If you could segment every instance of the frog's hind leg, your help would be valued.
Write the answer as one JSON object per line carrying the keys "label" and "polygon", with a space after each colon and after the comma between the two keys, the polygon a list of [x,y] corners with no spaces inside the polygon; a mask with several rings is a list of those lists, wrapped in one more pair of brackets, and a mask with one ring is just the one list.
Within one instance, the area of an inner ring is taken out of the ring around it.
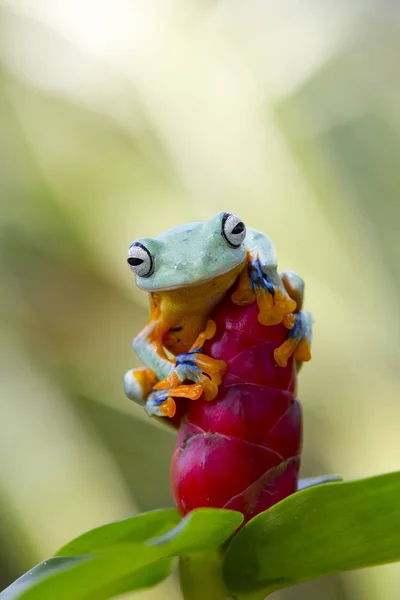
{"label": "frog's hind leg", "polygon": [[303,362],[308,362],[311,358],[312,316],[309,312],[302,311],[304,296],[304,281],[298,274],[293,271],[285,271],[280,276],[284,287],[288,294],[296,303],[296,308],[294,312],[285,316],[283,323],[288,329],[287,338],[283,344],[275,350],[274,355],[276,361],[279,366],[285,367],[291,355],[293,355],[297,363],[297,367],[299,370]]}
{"label": "frog's hind leg", "polygon": [[304,287],[305,287],[303,278],[295,272],[290,270],[286,270],[280,274],[281,280],[285,289],[289,295],[296,303],[296,307],[295,312],[298,312],[302,310],[303,303],[304,299]]}
{"label": "frog's hind leg", "polygon": [[138,368],[136,369],[132,369],[126,372],[124,379],[124,385],[126,396],[143,407],[147,398],[157,381],[156,375],[152,369],[148,368]]}
{"label": "frog's hind leg", "polygon": [[297,361],[298,365],[311,359],[311,349],[312,315],[308,312],[301,311],[295,313],[293,326],[288,329],[287,338],[274,352],[274,356],[277,366],[286,367],[288,361],[291,356]]}
{"label": "frog's hind leg", "polygon": [[[208,401],[212,400],[217,396],[219,386],[226,371],[227,366],[225,362],[211,358],[202,353],[201,349],[206,340],[211,339],[215,334],[216,325],[214,321],[209,320],[205,329],[196,339],[189,352],[177,356],[175,369],[168,377],[156,384],[146,403],[145,410],[150,414],[160,416],[175,416],[175,404],[173,398],[180,397],[196,400],[204,394],[204,399]],[[181,383],[186,381],[194,382],[189,384]]]}

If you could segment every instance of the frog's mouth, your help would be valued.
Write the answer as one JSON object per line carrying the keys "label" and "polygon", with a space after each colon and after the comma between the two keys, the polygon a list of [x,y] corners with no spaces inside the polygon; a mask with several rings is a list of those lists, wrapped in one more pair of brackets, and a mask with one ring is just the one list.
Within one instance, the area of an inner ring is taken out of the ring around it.
{"label": "frog's mouth", "polygon": [[218,274],[214,274],[208,278],[202,278],[198,281],[194,280],[182,281],[170,286],[163,285],[162,287],[157,285],[157,281],[156,277],[152,282],[140,281],[137,277],[137,284],[139,288],[151,293],[157,293],[161,294],[179,291],[188,295],[204,295],[225,292],[234,284],[236,279],[247,263],[246,257],[235,266],[218,272]]}

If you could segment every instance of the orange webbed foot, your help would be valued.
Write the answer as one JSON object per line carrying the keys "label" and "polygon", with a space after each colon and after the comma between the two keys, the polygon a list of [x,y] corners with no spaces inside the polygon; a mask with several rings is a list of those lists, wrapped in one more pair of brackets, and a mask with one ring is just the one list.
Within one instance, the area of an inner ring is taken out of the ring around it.
{"label": "orange webbed foot", "polygon": [[[209,320],[204,331],[196,339],[189,352],[177,356],[175,360],[175,367],[169,376],[155,385],[154,390],[150,395],[146,404],[146,411],[150,414],[160,416],[174,416],[176,408],[173,398],[187,398],[191,400],[197,400],[203,395],[206,402],[214,399],[218,392],[218,387],[221,383],[227,368],[226,362],[211,358],[201,352],[204,343],[215,335],[216,325],[214,321]],[[190,380],[194,383],[183,383]]]}
{"label": "orange webbed foot", "polygon": [[285,318],[285,317],[296,310],[296,303],[288,294],[279,279],[274,280],[272,275],[268,275],[267,269],[263,267],[259,258],[253,258],[250,252],[248,255],[248,263],[239,276],[235,290],[231,297],[232,301],[238,305],[245,305],[250,304],[256,301],[259,309],[258,319],[261,324],[266,326],[280,324]]}
{"label": "orange webbed foot", "polygon": [[[294,359],[299,363],[306,362],[311,359],[311,336],[312,318],[309,312],[299,312],[292,315],[288,323],[291,327],[288,330],[287,338],[274,352],[274,357],[277,365],[285,368],[289,359],[293,354]],[[294,324],[292,324],[294,319]]]}

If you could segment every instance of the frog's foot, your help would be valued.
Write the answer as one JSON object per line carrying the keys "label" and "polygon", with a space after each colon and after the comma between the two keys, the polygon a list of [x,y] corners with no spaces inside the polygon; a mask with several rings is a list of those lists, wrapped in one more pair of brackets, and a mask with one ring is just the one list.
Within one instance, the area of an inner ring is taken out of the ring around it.
{"label": "frog's foot", "polygon": [[180,385],[174,388],[154,390],[148,397],[144,407],[146,412],[151,416],[166,417],[173,418],[176,412],[176,404],[174,398],[185,398],[193,400],[199,399],[203,393],[204,386],[200,383],[194,383],[196,384]]}
{"label": "frog's foot", "polygon": [[148,368],[138,368],[126,372],[124,379],[125,392],[128,397],[137,403],[143,406],[148,395],[149,395],[157,381],[154,372]]}
{"label": "frog's foot", "polygon": [[170,375],[155,386],[155,390],[163,390],[174,389],[181,383],[188,380],[202,386],[204,393],[204,399],[207,401],[213,400],[216,396],[218,392],[218,388],[226,371],[228,365],[223,361],[214,359],[203,354],[201,350],[204,343],[215,335],[216,325],[214,321],[209,320],[205,330],[197,338],[189,352],[177,356],[174,369]]}
{"label": "frog's foot", "polygon": [[311,358],[311,345],[312,319],[311,314],[307,312],[298,312],[293,315],[294,323],[292,327],[288,329],[287,339],[274,352],[274,357],[277,365],[285,368],[289,359],[293,354],[295,360],[301,363],[309,361]]}
{"label": "frog's foot", "polygon": [[281,323],[285,317],[296,309],[296,303],[289,295],[286,291],[279,278],[272,273],[269,276],[267,268],[263,268],[259,258],[253,258],[250,256],[248,260],[248,268],[243,270],[239,277],[236,289],[232,296],[232,300],[235,304],[242,305],[246,305],[257,301],[259,310],[258,321],[263,325],[273,325]]}
{"label": "frog's foot", "polygon": [[187,353],[177,356],[175,368],[169,377],[155,385],[155,390],[161,390],[168,391],[169,396],[172,396],[171,389],[186,387],[191,387],[179,385],[185,381],[190,381],[194,382],[201,387],[206,401],[210,401],[214,399],[218,392],[218,388],[226,371],[228,365],[223,361],[214,359],[202,354],[199,347]]}

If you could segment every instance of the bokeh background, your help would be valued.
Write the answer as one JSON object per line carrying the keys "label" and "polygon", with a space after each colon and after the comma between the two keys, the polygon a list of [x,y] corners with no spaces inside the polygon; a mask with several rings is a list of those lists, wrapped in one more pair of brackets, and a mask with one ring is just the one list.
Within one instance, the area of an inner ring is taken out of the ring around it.
{"label": "bokeh background", "polygon": [[[124,397],[122,381],[125,370],[138,364],[129,343],[147,319],[147,297],[136,288],[125,262],[126,250],[135,236],[151,236],[182,221],[206,220],[223,209],[239,214],[247,224],[269,233],[276,245],[282,268],[294,268],[306,278],[306,306],[315,315],[314,359],[301,373],[300,390],[305,419],[304,476],[338,471],[346,478],[357,478],[400,468],[399,335],[400,252],[400,5],[392,0],[274,0],[0,0],[0,311],[0,589],[84,529],[143,510],[172,505],[167,471],[175,435],[150,419]],[[400,596],[400,570],[397,564],[324,579],[276,593],[276,600],[390,600]],[[181,597],[174,578],[161,586],[134,597],[149,600],[176,600]]]}

